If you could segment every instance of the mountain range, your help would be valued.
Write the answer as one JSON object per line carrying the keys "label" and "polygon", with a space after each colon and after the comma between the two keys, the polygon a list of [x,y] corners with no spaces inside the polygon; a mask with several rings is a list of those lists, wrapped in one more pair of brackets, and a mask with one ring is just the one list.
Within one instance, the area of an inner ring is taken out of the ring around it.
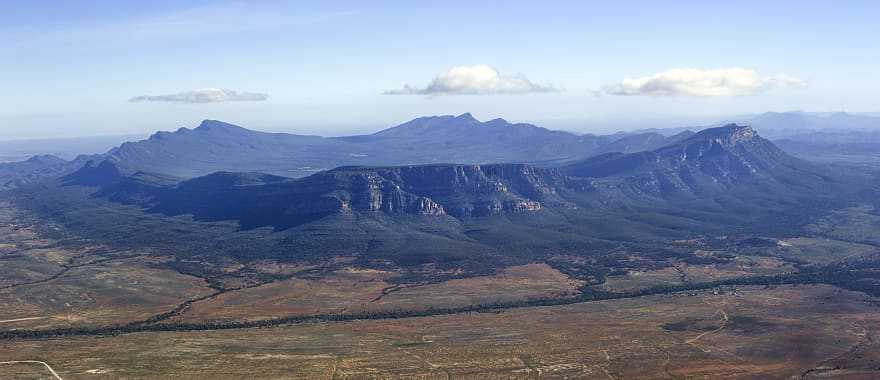
{"label": "mountain range", "polygon": [[[264,260],[317,263],[340,257],[370,268],[394,267],[397,272],[430,277],[440,273],[477,274],[518,263],[553,260],[562,253],[594,257],[570,270],[581,271],[626,267],[624,254],[611,263],[593,254],[623,251],[662,256],[672,253],[657,249],[671,240],[705,236],[735,236],[798,231],[817,216],[856,202],[871,202],[877,193],[875,174],[837,169],[791,156],[748,126],[734,124],[665,136],[655,132],[606,136],[580,136],[497,120],[481,123],[467,115],[421,118],[372,135],[332,138],[261,133],[215,121],[205,121],[198,128],[158,133],[147,140],[125,144],[104,155],[80,158],[79,169],[47,156],[34,161],[59,166],[50,179],[23,184],[12,191],[15,204],[90,241],[130,249],[144,249],[175,258],[175,265],[222,277],[224,267]],[[314,169],[290,172],[306,163]],[[345,165],[310,172],[337,163]]]}
{"label": "mountain range", "polygon": [[146,135],[101,135],[95,136],[60,138],[0,140],[0,163],[24,161],[33,156],[53,155],[66,160],[72,160],[81,155],[86,154],[104,153],[124,142],[144,139]]}
{"label": "mountain range", "polygon": [[880,165],[880,117],[876,114],[837,112],[814,112],[790,111],[788,112],[769,112],[732,118],[728,121],[712,124],[707,127],[688,127],[643,129],[619,134],[624,135],[632,134],[657,133],[668,136],[691,130],[697,131],[714,126],[720,126],[732,123],[749,125],[786,152],[807,160],[828,163],[854,164],[875,167]]}
{"label": "mountain range", "polygon": [[[302,246],[325,249],[334,254],[355,255],[368,250],[372,259],[380,257],[403,266],[417,250],[422,260],[474,261],[478,257],[460,257],[462,252],[480,252],[505,258],[504,247],[516,247],[517,252],[529,251],[529,255],[545,255],[565,245],[607,245],[614,241],[634,242],[735,229],[791,228],[803,215],[844,202],[857,192],[848,189],[847,178],[786,154],[747,126],[729,125],[702,131],[652,151],[629,153],[609,153],[555,167],[542,167],[519,163],[485,164],[435,164],[392,166],[344,166],[297,179],[262,173],[225,171],[185,180],[165,175],[122,168],[114,160],[94,161],[62,179],[60,188],[87,188],[90,199],[131,206],[162,218],[190,217],[200,223],[233,223],[239,227],[228,236],[245,236],[268,226],[271,238],[262,239],[261,244],[278,243],[272,249],[229,252],[249,260],[265,258],[295,260]],[[125,241],[140,240],[127,233]],[[70,209],[56,204],[51,209]],[[79,216],[78,224],[90,217]]]}
{"label": "mountain range", "polygon": [[36,155],[22,161],[0,163],[0,190],[11,189],[67,174],[78,169],[88,162],[92,159],[101,159],[101,156],[81,156],[73,160],[68,161],[53,155]]}
{"label": "mountain range", "polygon": [[511,124],[501,118],[482,123],[468,113],[457,116],[438,116],[418,118],[403,124],[369,135],[329,138],[253,131],[219,121],[207,120],[195,129],[182,128],[173,133],[159,132],[146,140],[124,144],[109,153],[110,158],[133,169],[163,173],[184,178],[189,178],[222,170],[235,171],[255,171],[290,177],[299,177],[340,166],[355,165],[394,165],[444,163],[550,162],[580,159],[604,152],[623,149],[634,151],[656,148],[677,139],[653,133],[629,136],[623,140],[609,136],[577,135],[567,132],[553,131],[528,124]]}
{"label": "mountain range", "polygon": [[[80,156],[66,164],[60,159],[43,155],[27,162],[0,163],[0,190],[72,172],[91,159],[108,159],[132,171],[143,171],[190,179],[218,171],[257,172],[296,178],[341,166],[359,165],[386,166],[441,163],[481,164],[515,162],[546,166],[556,166],[607,153],[631,153],[649,151],[688,138],[701,128],[653,129],[607,135],[578,134],[550,130],[523,123],[511,123],[499,118],[482,123],[466,112],[462,115],[421,117],[374,134],[331,138],[255,131],[215,120],[206,120],[194,129],[181,128],[174,132],[158,132],[146,139],[124,143],[102,155]],[[804,159],[827,162],[843,161],[871,165],[880,154],[879,118],[867,115],[841,113],[769,112],[764,114],[740,118],[786,151]]]}
{"label": "mountain range", "polygon": [[482,123],[467,113],[457,116],[440,116],[424,117],[369,135],[329,138],[314,136],[261,132],[214,120],[204,120],[196,129],[181,128],[174,132],[158,132],[143,140],[124,143],[102,155],[80,156],[63,166],[59,157],[44,166],[30,164],[0,163],[0,189],[71,172],[89,160],[111,160],[119,166],[132,171],[144,171],[182,178],[191,178],[219,171],[251,171],[296,178],[341,166],[354,165],[401,165],[443,163],[481,164],[507,162],[525,162],[545,164],[572,161],[611,151],[632,152],[656,148],[685,137],[690,133],[666,136],[654,132],[611,136],[582,135],[546,129],[523,123],[511,124],[501,118]]}
{"label": "mountain range", "polygon": [[459,218],[537,211],[547,208],[599,207],[615,199],[618,204],[651,203],[660,200],[682,200],[708,198],[746,188],[763,190],[774,189],[773,196],[780,197],[808,191],[817,196],[835,185],[834,175],[822,167],[790,156],[747,126],[731,125],[707,129],[655,150],[632,153],[608,153],[553,168],[521,164],[436,164],[393,166],[345,166],[296,179],[254,172],[240,173],[225,171],[182,181],[159,174],[122,169],[112,159],[90,164],[65,178],[67,183],[101,187],[100,195],[119,201],[135,201],[155,211],[174,215],[191,214],[213,220],[245,220],[251,226],[259,220],[287,220],[286,225],[296,224],[298,220],[342,212],[381,212],[393,214],[448,215]]}
{"label": "mountain range", "polygon": [[254,171],[295,178],[345,165],[403,165],[441,163],[456,163],[477,164],[504,162],[524,162],[541,163],[571,161],[610,151],[634,152],[659,147],[686,135],[666,137],[657,133],[649,133],[620,136],[577,135],[569,132],[553,131],[528,124],[511,124],[501,118],[482,123],[468,113],[457,116],[440,116],[424,117],[369,135],[330,138],[279,133],[258,132],[215,120],[206,120],[194,129],[181,128],[174,132],[158,132],[144,140],[124,143],[105,154],[104,158],[135,171],[141,170],[183,178],[191,178],[219,171]]}

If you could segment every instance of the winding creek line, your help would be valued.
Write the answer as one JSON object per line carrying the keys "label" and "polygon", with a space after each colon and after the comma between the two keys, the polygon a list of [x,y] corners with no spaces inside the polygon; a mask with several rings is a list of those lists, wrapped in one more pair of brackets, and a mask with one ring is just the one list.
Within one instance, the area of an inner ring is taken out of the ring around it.
{"label": "winding creek line", "polygon": [[682,285],[658,287],[627,293],[611,293],[596,291],[588,291],[576,297],[558,298],[549,298],[443,308],[435,308],[420,310],[402,310],[338,314],[320,314],[291,316],[271,319],[196,323],[158,323],[187,309],[193,300],[185,302],[171,311],[142,320],[121,325],[37,330],[20,330],[0,331],[0,340],[31,339],[84,336],[111,336],[143,332],[201,331],[258,328],[307,323],[332,322],[346,322],[368,320],[385,320],[473,313],[492,312],[529,307],[556,306],[608,300],[635,298],[653,295],[677,293],[684,291],[704,290],[724,286],[747,285],[772,285],[830,283],[817,280],[812,277],[805,277],[798,273],[789,273],[784,275],[757,276]]}

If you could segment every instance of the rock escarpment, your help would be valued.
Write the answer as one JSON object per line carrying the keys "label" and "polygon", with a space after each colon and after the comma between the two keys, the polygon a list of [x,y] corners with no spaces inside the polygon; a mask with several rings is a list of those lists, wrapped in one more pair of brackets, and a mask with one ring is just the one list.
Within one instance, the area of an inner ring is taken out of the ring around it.
{"label": "rock escarpment", "polygon": [[371,168],[367,167],[348,167],[340,168],[305,179],[301,182],[316,182],[333,178],[331,196],[339,199],[342,205],[357,210],[411,213],[439,215],[448,214],[457,217],[482,216],[537,211],[542,209],[542,202],[562,202],[557,193],[557,188],[565,183],[565,177],[557,171],[549,169],[540,169],[521,164],[499,164],[495,165],[433,165]]}

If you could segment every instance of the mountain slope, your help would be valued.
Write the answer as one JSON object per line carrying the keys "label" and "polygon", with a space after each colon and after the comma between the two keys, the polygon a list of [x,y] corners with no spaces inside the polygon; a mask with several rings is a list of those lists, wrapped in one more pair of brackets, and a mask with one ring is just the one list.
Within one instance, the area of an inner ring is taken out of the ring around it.
{"label": "mountain slope", "polygon": [[[534,213],[568,213],[579,208],[609,209],[623,205],[643,207],[681,207],[680,201],[696,200],[713,203],[710,212],[724,212],[720,203],[748,204],[753,201],[771,209],[794,206],[804,197],[832,197],[841,185],[822,168],[789,156],[747,126],[729,125],[702,131],[676,143],[652,151],[627,154],[609,153],[556,169],[538,168],[524,164],[460,165],[449,164],[391,167],[342,167],[298,179],[291,179],[256,173],[219,173],[184,181],[144,181],[144,172],[134,176],[119,175],[124,171],[107,160],[96,167],[90,166],[66,178],[80,184],[102,187],[100,194],[114,200],[138,203],[152,211],[170,215],[194,214],[198,220],[236,220],[246,227],[271,226],[282,229],[341,213],[380,213],[388,215],[425,215],[446,216],[458,219]],[[97,181],[95,172],[101,172],[109,180]]]}
{"label": "mountain slope", "polygon": [[14,162],[0,163],[0,190],[7,190],[31,184],[63,175],[74,171],[90,159],[95,157],[89,156],[81,156],[72,161],[68,161],[52,155],[38,155],[30,158],[24,161]]}
{"label": "mountain slope", "polygon": [[[341,259],[358,261],[362,265],[373,268],[430,266],[426,273],[436,273],[436,267],[472,274],[510,264],[577,256],[578,273],[594,273],[595,268],[624,265],[634,253],[661,261],[673,253],[655,248],[675,239],[691,239],[697,236],[791,234],[819,215],[844,207],[868,186],[826,173],[823,168],[789,156],[747,127],[732,125],[700,132],[675,143],[649,152],[605,154],[557,169],[521,164],[460,165],[444,164],[387,167],[347,166],[296,179],[257,173],[221,172],[186,180],[124,168],[111,160],[86,165],[54,186],[49,183],[28,190],[28,194],[17,199],[18,204],[94,240],[129,247],[156,248],[165,255],[227,267],[232,259],[244,262],[267,259],[286,261]],[[603,256],[617,251],[616,260]]]}
{"label": "mountain slope", "polygon": [[207,120],[195,129],[182,128],[174,132],[160,132],[143,141],[126,143],[110,152],[109,159],[134,171],[146,171],[186,178],[196,177],[218,171],[246,172],[251,171],[290,177],[300,177],[336,167],[356,165],[385,166],[445,163],[478,164],[508,162],[546,162],[574,160],[621,148],[628,152],[652,149],[667,144],[674,138],[653,134],[622,136],[575,135],[567,132],[553,131],[527,124],[511,124],[502,119],[480,122],[467,113],[459,116],[437,116],[420,118],[370,135],[329,138],[253,131],[223,122]]}
{"label": "mountain slope", "polygon": [[390,215],[420,215],[451,216],[456,218],[477,217],[541,211],[545,204],[554,207],[569,205],[557,192],[565,185],[565,176],[553,169],[536,168],[522,164],[466,165],[436,165],[393,167],[343,167],[299,179],[292,179],[256,173],[238,173],[220,172],[184,181],[176,181],[140,172],[128,175],[109,160],[97,164],[91,163],[65,178],[65,183],[101,188],[97,195],[121,202],[139,204],[154,212],[170,215],[193,214],[197,219],[210,221],[237,220],[246,228],[269,226],[284,229],[333,214],[378,212]]}
{"label": "mountain slope", "polygon": [[589,197],[592,204],[660,207],[678,212],[691,212],[704,213],[707,219],[739,224],[746,220],[753,226],[764,225],[766,229],[786,227],[790,230],[821,210],[831,207],[843,207],[855,197],[858,180],[843,173],[834,173],[825,167],[795,158],[787,154],[746,126],[728,125],[702,131],[680,142],[653,151],[630,154],[609,154],[585,160],[562,168],[563,172],[590,182],[593,190]]}
{"label": "mountain slope", "polygon": [[595,178],[648,176],[654,178],[644,183],[644,189],[652,188],[650,192],[659,193],[676,191],[697,192],[708,187],[722,188],[757,178],[765,180],[781,180],[793,171],[803,172],[807,169],[816,169],[816,175],[820,172],[815,166],[791,157],[767,140],[759,136],[751,127],[732,124],[721,127],[703,130],[677,143],[652,151],[629,154],[612,154],[600,156],[566,166],[562,169],[570,175]]}
{"label": "mountain slope", "polygon": [[495,119],[485,122],[480,122],[468,113],[457,116],[437,116],[420,118],[370,135],[346,137],[340,139],[361,144],[376,144],[418,150],[426,162],[484,163],[564,161],[587,157],[603,152],[624,149],[628,151],[638,151],[656,148],[668,144],[670,139],[661,135],[650,133],[622,136],[579,135],[568,132],[554,131],[524,123],[512,124],[503,119]]}
{"label": "mountain slope", "polygon": [[357,152],[350,149],[340,142],[316,136],[306,136],[276,133],[257,132],[219,121],[205,120],[195,129],[182,128],[174,132],[158,132],[146,140],[126,143],[110,152],[109,158],[123,166],[136,170],[151,171],[181,177],[193,177],[217,171],[259,171],[287,176],[299,176],[332,166]]}

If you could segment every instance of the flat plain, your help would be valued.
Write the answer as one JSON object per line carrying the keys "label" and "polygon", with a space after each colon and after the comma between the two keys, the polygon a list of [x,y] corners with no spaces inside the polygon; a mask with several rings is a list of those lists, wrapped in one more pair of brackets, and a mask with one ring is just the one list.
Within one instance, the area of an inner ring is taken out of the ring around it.
{"label": "flat plain", "polygon": [[791,377],[824,378],[840,376],[870,378],[880,365],[879,329],[880,300],[822,284],[766,288],[753,286],[556,306],[512,309],[497,313],[471,313],[443,316],[331,323],[309,323],[268,328],[197,332],[138,333],[111,337],[85,337],[0,343],[0,356],[6,360],[44,360],[65,378],[242,378],[259,370],[262,378],[553,378],[786,378]]}

